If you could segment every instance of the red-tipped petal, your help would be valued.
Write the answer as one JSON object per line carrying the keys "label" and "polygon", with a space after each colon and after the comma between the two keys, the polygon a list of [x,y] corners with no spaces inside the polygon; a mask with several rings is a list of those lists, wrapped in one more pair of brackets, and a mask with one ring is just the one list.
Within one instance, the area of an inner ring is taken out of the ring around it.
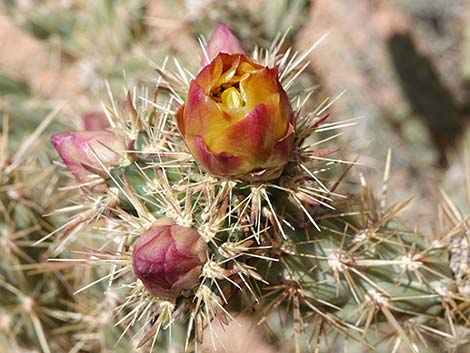
{"label": "red-tipped petal", "polygon": [[271,155],[267,164],[269,164],[273,167],[280,164],[284,164],[288,161],[292,148],[294,140],[294,129],[293,125],[289,123],[288,131],[287,131],[286,135],[275,144],[272,151],[271,150]]}
{"label": "red-tipped petal", "polygon": [[184,116],[180,125],[180,129],[184,130],[184,135],[204,135],[209,131],[217,131],[222,130],[228,127],[230,123],[230,118],[225,116],[224,113],[218,105],[211,98],[205,94],[201,88],[196,82],[191,82],[190,89],[188,95],[188,101],[185,106]]}
{"label": "red-tipped petal", "polygon": [[265,104],[270,112],[273,115],[275,123],[274,130],[274,137],[276,140],[282,138],[286,133],[287,124],[292,118],[292,109],[288,99],[287,95],[278,81],[277,76],[277,69],[264,68],[264,69],[252,75],[246,80],[241,82],[241,85],[246,95],[246,99],[249,104],[250,108],[252,108],[259,104]]}
{"label": "red-tipped petal", "polygon": [[265,104],[259,104],[241,120],[232,125],[221,134],[217,140],[210,144],[211,149],[215,152],[226,151],[235,155],[243,157],[255,165],[261,161],[265,161],[268,157],[274,143],[273,138],[273,118]]}
{"label": "red-tipped petal", "polygon": [[209,39],[205,48],[208,57],[203,56],[201,63],[203,67],[213,60],[219,53],[236,54],[246,54],[246,52],[238,39],[232,32],[228,26],[222,23],[219,23],[212,33],[211,37]]}
{"label": "red-tipped petal", "polygon": [[188,145],[197,161],[207,170],[211,173],[217,175],[222,175],[227,176],[240,174],[240,170],[246,170],[246,161],[239,157],[226,152],[214,153],[209,150],[202,137],[198,136],[188,136]]}
{"label": "red-tipped petal", "polygon": [[244,176],[243,175],[243,179],[252,181],[259,180],[269,180],[274,179],[280,176],[285,165],[288,161],[291,152],[294,139],[294,128],[292,124],[289,124],[288,130],[285,136],[276,143],[273,148],[270,155],[268,160],[262,164],[263,168],[251,171]]}

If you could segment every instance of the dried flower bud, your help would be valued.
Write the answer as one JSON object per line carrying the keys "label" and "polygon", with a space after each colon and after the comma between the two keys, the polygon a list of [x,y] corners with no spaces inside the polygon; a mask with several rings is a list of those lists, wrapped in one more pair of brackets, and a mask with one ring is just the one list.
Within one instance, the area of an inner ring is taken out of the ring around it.
{"label": "dried flower bud", "polygon": [[288,160],[293,144],[293,113],[289,100],[278,79],[277,69],[265,67],[254,62],[244,54],[231,54],[219,53],[211,63],[204,67],[190,85],[187,102],[180,108],[177,114],[178,127],[195,159],[211,174],[223,176],[232,176],[248,179],[268,180],[279,176]]}
{"label": "dried flower bud", "polygon": [[207,245],[198,232],[192,227],[177,226],[171,218],[164,218],[153,224],[137,241],[133,250],[132,259],[134,272],[149,292],[155,296],[172,299],[195,287],[200,283],[199,278],[203,266],[207,259]]}
{"label": "dried flower bud", "polygon": [[79,181],[83,181],[91,174],[106,175],[103,170],[102,165],[106,167],[117,164],[126,150],[126,146],[123,138],[118,133],[110,129],[105,130],[93,131],[77,131],[53,135],[51,141],[66,166]]}

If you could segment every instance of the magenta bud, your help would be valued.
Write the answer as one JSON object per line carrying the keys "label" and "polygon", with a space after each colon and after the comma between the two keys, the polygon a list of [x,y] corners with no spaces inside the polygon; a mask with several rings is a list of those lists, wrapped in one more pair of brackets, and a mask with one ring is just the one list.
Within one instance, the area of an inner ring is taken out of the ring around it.
{"label": "magenta bud", "polygon": [[202,66],[205,66],[211,62],[219,53],[234,54],[247,54],[239,40],[233,33],[227,25],[220,23],[216,27],[213,31],[206,45],[205,50],[208,57],[203,57]]}
{"label": "magenta bud", "polygon": [[85,180],[91,174],[95,174],[105,176],[106,174],[102,167],[109,167],[118,164],[121,157],[125,154],[126,146],[123,137],[119,135],[116,131],[109,129],[108,130],[90,131],[76,131],[53,135],[51,141],[66,166],[79,181]]}
{"label": "magenta bud", "polygon": [[85,113],[82,117],[83,124],[84,128],[84,130],[89,131],[93,131],[104,130],[110,127],[110,125],[105,113],[98,111],[94,111],[96,112],[91,112]]}
{"label": "magenta bud", "polygon": [[173,299],[197,286],[200,282],[199,278],[204,264],[207,260],[207,245],[197,230],[191,227],[177,226],[172,218],[164,218],[153,224],[135,243],[132,255],[133,268],[136,275],[151,294],[157,297]]}

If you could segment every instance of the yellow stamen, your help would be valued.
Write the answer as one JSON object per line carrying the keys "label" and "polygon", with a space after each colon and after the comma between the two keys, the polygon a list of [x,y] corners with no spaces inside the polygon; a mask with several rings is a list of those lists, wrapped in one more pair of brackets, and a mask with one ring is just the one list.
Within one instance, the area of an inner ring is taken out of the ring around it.
{"label": "yellow stamen", "polygon": [[228,109],[236,109],[240,108],[244,106],[244,102],[242,97],[239,91],[234,87],[230,87],[223,91],[221,95],[221,99],[223,108]]}

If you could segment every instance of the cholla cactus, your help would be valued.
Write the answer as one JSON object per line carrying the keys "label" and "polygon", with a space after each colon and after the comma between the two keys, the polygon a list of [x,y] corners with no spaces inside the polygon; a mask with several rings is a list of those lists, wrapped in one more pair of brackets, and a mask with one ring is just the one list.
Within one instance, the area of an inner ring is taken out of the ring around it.
{"label": "cholla cactus", "polygon": [[[448,260],[448,252],[444,241],[430,241],[416,230],[407,231],[395,219],[408,202],[387,207],[384,196],[378,200],[372,196],[363,179],[358,195],[341,195],[341,183],[354,163],[335,157],[339,147],[328,145],[343,128],[354,125],[356,121],[328,122],[329,100],[310,112],[307,108],[312,89],[300,90],[296,81],[307,66],[306,58],[316,45],[305,52],[279,52],[284,40],[280,36],[268,50],[257,49],[249,56],[228,28],[219,24],[203,51],[203,68],[196,76],[175,61],[175,70],[169,69],[167,61],[160,69],[154,93],[150,97],[146,90],[129,92],[126,104],[112,102],[106,114],[110,126],[97,131],[73,132],[54,136],[52,140],[65,164],[74,176],[78,200],[67,210],[78,211],[57,233],[63,233],[53,243],[52,250],[58,253],[68,247],[85,246],[83,263],[109,267],[108,273],[83,288],[106,282],[107,292],[122,296],[115,311],[116,324],[125,326],[122,337],[130,330],[135,330],[135,346],[151,350],[165,343],[158,337],[168,335],[172,348],[197,351],[205,335],[215,343],[214,321],[224,325],[234,318],[233,312],[254,311],[262,325],[278,314],[283,328],[276,333],[292,337],[295,351],[320,351],[329,340],[322,339],[334,331],[372,348],[380,331],[396,351],[402,344],[411,352],[418,352],[430,335],[444,341],[452,348],[463,342],[456,326],[469,326],[469,298],[458,291]],[[77,232],[89,223],[96,231],[94,250]],[[386,167],[385,182],[390,172],[390,155]],[[345,169],[338,174],[337,167],[343,165]]]}
{"label": "cholla cactus", "polygon": [[66,301],[74,301],[65,283],[58,280],[57,268],[46,263],[47,258],[51,256],[47,251],[47,247],[33,247],[34,243],[54,228],[52,220],[43,219],[42,215],[52,211],[52,205],[57,206],[56,200],[62,196],[55,191],[60,181],[43,149],[38,148],[41,140],[40,136],[53,117],[57,114],[57,110],[46,117],[36,131],[23,141],[19,148],[12,147],[9,134],[9,120],[4,116],[2,123],[2,135],[0,139],[0,350],[4,352],[24,352],[34,348],[40,348],[44,353],[72,346],[66,337],[60,337],[54,331],[62,324],[61,313],[66,311]]}

